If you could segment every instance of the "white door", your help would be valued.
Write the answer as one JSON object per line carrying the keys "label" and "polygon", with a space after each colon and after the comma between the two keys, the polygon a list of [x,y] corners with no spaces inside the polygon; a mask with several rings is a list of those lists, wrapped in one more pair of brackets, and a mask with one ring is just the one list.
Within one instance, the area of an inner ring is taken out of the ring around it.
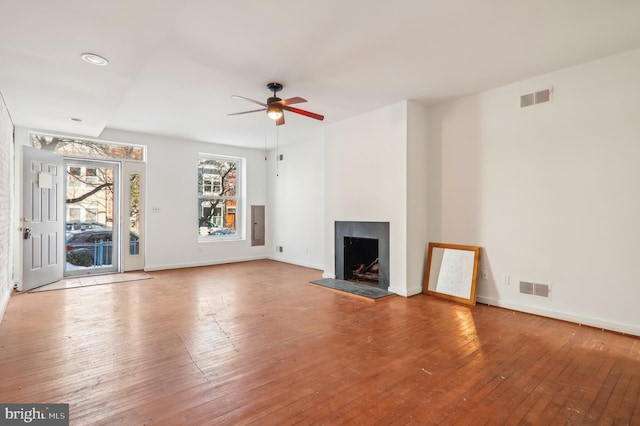
{"label": "white door", "polygon": [[27,147],[23,147],[23,210],[22,214],[23,242],[23,275],[22,290],[25,291],[57,281],[63,278],[65,257],[64,252],[64,245],[63,188],[62,176],[64,172],[63,158],[59,155],[49,151]]}

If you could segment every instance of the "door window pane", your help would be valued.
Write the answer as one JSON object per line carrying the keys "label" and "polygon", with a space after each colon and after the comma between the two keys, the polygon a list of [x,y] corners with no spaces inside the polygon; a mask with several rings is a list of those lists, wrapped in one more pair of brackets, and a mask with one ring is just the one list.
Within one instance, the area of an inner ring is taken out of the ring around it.
{"label": "door window pane", "polygon": [[129,206],[130,211],[129,226],[130,231],[129,234],[129,254],[135,256],[139,255],[139,251],[140,219],[140,174],[136,173],[132,173],[129,177],[130,186],[129,195],[130,193]]}

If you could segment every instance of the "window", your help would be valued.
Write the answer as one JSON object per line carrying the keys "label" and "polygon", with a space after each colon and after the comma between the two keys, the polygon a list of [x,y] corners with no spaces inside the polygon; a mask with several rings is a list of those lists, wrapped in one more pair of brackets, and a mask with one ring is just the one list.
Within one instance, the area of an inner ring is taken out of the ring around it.
{"label": "window", "polygon": [[145,148],[139,145],[115,143],[115,142],[98,141],[40,134],[30,133],[31,141],[34,148],[52,151],[67,156],[75,156],[85,158],[101,158],[121,160],[126,160],[145,161]]}
{"label": "window", "polygon": [[210,195],[221,195],[222,189],[222,181],[221,176],[211,173],[203,173],[203,189],[202,187],[203,194]]}
{"label": "window", "polygon": [[241,159],[237,158],[210,156],[201,153],[198,166],[198,236],[204,239],[230,239],[239,238],[239,215],[236,213],[241,211],[239,206],[241,198],[240,187]]}
{"label": "window", "polygon": [[72,207],[68,209],[68,221],[80,221],[81,219],[81,209],[76,207]]}

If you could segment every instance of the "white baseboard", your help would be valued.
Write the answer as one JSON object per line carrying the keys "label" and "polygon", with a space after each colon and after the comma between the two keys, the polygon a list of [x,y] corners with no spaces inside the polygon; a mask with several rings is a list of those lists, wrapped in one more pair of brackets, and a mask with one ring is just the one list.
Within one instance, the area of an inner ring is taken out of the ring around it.
{"label": "white baseboard", "polygon": [[223,264],[242,262],[267,259],[265,256],[258,256],[254,257],[233,258],[225,259],[221,259],[186,263],[145,266],[144,271],[154,271],[174,269],[190,268],[192,267],[209,266]]}
{"label": "white baseboard", "polygon": [[476,296],[477,302],[484,304],[542,316],[570,322],[611,331],[640,336],[640,328],[636,325],[616,323],[609,321],[565,313],[516,303],[501,301],[490,297]]}
{"label": "white baseboard", "polygon": [[387,290],[387,291],[404,297],[408,297],[407,289],[400,287],[395,288],[397,287],[390,286]]}
{"label": "white baseboard", "polygon": [[322,266],[306,263],[284,258],[268,256],[258,256],[252,257],[234,258],[201,262],[196,262],[176,264],[146,266],[143,271],[153,271],[188,268],[194,267],[209,266],[224,264],[243,262],[267,259],[309,268],[314,269],[323,270]]}
{"label": "white baseboard", "polygon": [[416,287],[408,289],[407,292],[407,297],[410,297],[419,294],[421,294],[423,289],[421,285],[420,287]]}
{"label": "white baseboard", "polygon": [[12,289],[10,288],[9,287],[8,291],[4,292],[2,299],[1,301],[0,299],[0,323],[1,323],[9,303],[11,295]]}
{"label": "white baseboard", "polygon": [[274,256],[268,256],[267,259],[268,259],[280,262],[287,263],[312,269],[322,270],[325,268],[322,266],[313,264],[299,261],[282,257]]}
{"label": "white baseboard", "polygon": [[336,275],[334,274],[330,274],[326,272],[323,272],[322,277],[324,278],[331,279],[335,279],[336,277]]}

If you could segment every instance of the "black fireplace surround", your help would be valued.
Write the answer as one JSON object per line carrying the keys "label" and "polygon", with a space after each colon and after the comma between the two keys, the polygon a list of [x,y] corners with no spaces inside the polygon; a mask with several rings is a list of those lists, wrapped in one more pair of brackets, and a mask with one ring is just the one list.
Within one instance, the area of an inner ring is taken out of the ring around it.
{"label": "black fireplace surround", "polygon": [[335,267],[336,279],[345,280],[344,273],[345,268],[344,263],[344,243],[345,237],[365,238],[378,239],[379,270],[379,276],[378,287],[385,290],[389,289],[389,222],[367,222],[335,221]]}

